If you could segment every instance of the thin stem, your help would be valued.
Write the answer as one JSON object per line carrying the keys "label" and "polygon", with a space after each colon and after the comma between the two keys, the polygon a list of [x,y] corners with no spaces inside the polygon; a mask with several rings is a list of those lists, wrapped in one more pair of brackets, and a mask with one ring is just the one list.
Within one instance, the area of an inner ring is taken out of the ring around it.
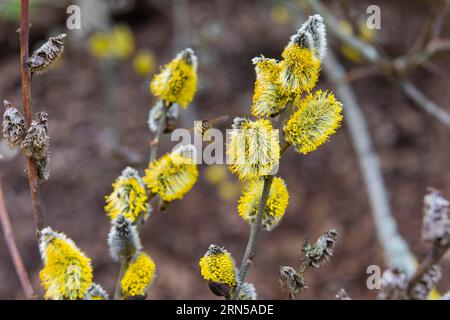
{"label": "thin stem", "polygon": [[[25,113],[26,127],[29,128],[31,121],[32,114],[31,105],[31,74],[27,62],[29,55],[29,28],[30,24],[29,19],[29,0],[21,0],[21,12],[20,35],[20,50],[21,66],[22,88],[22,97],[24,112]],[[35,162],[32,158],[28,158],[28,173],[30,190],[31,194],[33,211],[36,227],[36,234],[39,238],[40,231],[44,225],[39,192],[39,186],[38,182]]]}
{"label": "thin stem", "polygon": [[264,184],[261,199],[259,205],[257,216],[255,220],[251,226],[250,234],[247,245],[241,265],[238,277],[238,282],[235,289],[233,299],[237,301],[241,288],[241,287],[244,282],[247,273],[250,267],[253,257],[255,253],[257,241],[259,238],[262,228],[262,223],[267,201],[274,176],[270,175],[264,177]]}
{"label": "thin stem", "polygon": [[120,262],[120,268],[118,277],[116,283],[114,295],[113,299],[116,300],[121,300],[122,298],[121,281],[128,267],[128,262],[124,260],[126,259],[121,259]]}
{"label": "thin stem", "polygon": [[36,297],[22,259],[17,247],[17,246],[9,217],[4,200],[4,198],[1,183],[0,181],[0,220],[3,230],[5,240],[21,285],[23,291],[25,295],[28,299],[32,299]]}
{"label": "thin stem", "polygon": [[166,115],[167,109],[171,107],[171,103],[170,105],[164,107],[162,110],[161,116],[159,120],[158,126],[155,138],[154,139],[151,143],[151,149],[149,162],[150,162],[154,161],[157,157],[158,153],[158,148],[160,141],[162,135],[165,129],[166,125]]}

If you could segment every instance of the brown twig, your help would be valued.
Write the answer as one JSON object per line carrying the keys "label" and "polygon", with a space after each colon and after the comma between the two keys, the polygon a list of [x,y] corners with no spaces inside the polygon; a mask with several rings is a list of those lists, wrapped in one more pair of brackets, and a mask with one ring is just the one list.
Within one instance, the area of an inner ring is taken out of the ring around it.
{"label": "brown twig", "polygon": [[151,148],[149,162],[150,162],[154,161],[157,157],[158,153],[158,149],[161,137],[165,129],[166,125],[166,115],[167,109],[171,107],[171,103],[169,106],[164,106],[161,113],[161,117],[160,117],[156,134],[154,139],[151,143]]}
{"label": "brown twig", "polygon": [[29,300],[35,298],[35,294],[33,289],[22,259],[17,247],[17,246],[9,217],[6,207],[3,194],[1,182],[0,183],[0,220],[2,227],[4,235],[5,240],[21,285],[23,291],[25,295]]}
{"label": "brown twig", "polygon": [[[29,0],[21,0],[21,11],[20,34],[20,58],[22,82],[22,96],[26,127],[29,128],[31,121],[32,114],[31,103],[31,76],[27,62],[29,55],[29,28],[30,24],[29,19]],[[44,225],[39,190],[39,185],[37,177],[36,166],[35,162],[32,158],[28,158],[28,173],[30,190],[31,194],[33,211],[36,227],[36,234],[39,238],[39,234]]]}

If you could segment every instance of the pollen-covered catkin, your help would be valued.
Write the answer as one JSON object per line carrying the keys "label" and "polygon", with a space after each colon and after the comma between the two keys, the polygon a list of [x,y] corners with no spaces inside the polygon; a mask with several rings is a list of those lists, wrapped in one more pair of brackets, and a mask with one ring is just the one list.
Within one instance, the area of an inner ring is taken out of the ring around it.
{"label": "pollen-covered catkin", "polygon": [[44,267],[39,274],[43,286],[46,290],[44,298],[49,299],[60,300],[65,299],[74,300],[83,298],[92,284],[93,275],[92,274],[91,260],[79,249],[71,239],[67,238],[65,234],[55,232],[49,226],[41,231],[39,242],[39,247]]}
{"label": "pollen-covered catkin", "polygon": [[252,61],[255,66],[256,78],[251,109],[252,114],[257,117],[266,117],[268,116],[273,117],[280,113],[285,106],[288,100],[288,95],[286,95],[284,90],[279,81],[280,69],[281,71],[280,64],[277,60],[260,57],[256,57]]}
{"label": "pollen-covered catkin", "polygon": [[286,136],[286,141],[292,145],[299,153],[306,154],[315,150],[321,145],[326,142],[329,137],[336,132],[342,121],[342,104],[336,100],[333,94],[319,90],[314,93],[307,96],[301,100],[297,110],[290,118],[284,127],[284,131]]}
{"label": "pollen-covered catkin", "polygon": [[199,264],[201,270],[201,274],[205,280],[226,285],[233,289],[236,286],[237,282],[237,273],[236,269],[235,262],[230,253],[222,247],[216,246],[218,245],[211,244],[208,249],[205,255],[200,259]]}
{"label": "pollen-covered catkin", "polygon": [[3,138],[11,148],[19,147],[21,143],[25,137],[26,133],[25,122],[24,118],[21,114],[10,102],[5,100],[3,103],[5,108],[5,111],[3,115],[2,132]]}
{"label": "pollen-covered catkin", "polygon": [[154,261],[146,254],[141,252],[136,254],[134,258],[131,261],[121,281],[121,290],[123,295],[127,298],[139,296],[145,296],[148,290],[151,285],[155,275],[155,271],[156,267]]}
{"label": "pollen-covered catkin", "polygon": [[25,137],[20,146],[23,153],[28,157],[30,157],[36,160],[45,159],[47,158],[49,151],[50,138],[48,133],[47,112],[39,112],[31,123],[30,127],[28,129]]}
{"label": "pollen-covered catkin", "polygon": [[280,81],[284,89],[294,94],[299,94],[304,91],[308,92],[316,85],[320,70],[320,60],[314,55],[313,48],[313,41],[311,33],[304,31],[292,36],[289,43],[284,50],[282,54],[283,59],[281,63]]}
{"label": "pollen-covered catkin", "polygon": [[255,121],[251,121],[247,119],[238,118],[234,120],[233,128],[230,132],[229,142],[226,149],[227,157],[227,161],[230,171],[236,174],[240,180],[248,180],[257,179],[262,176],[271,174],[275,171],[279,164],[280,152],[278,130],[273,129],[271,122],[265,119],[259,119]]}
{"label": "pollen-covered catkin", "polygon": [[188,48],[179,53],[171,62],[164,66],[159,74],[155,75],[151,82],[151,90],[154,95],[159,97],[167,103],[176,103],[187,109],[188,105],[193,99],[197,89],[197,58],[193,50]]}
{"label": "pollen-covered catkin", "polygon": [[122,215],[134,223],[138,219],[142,219],[144,220],[148,218],[151,212],[151,207],[148,203],[148,198],[146,192],[144,183],[136,170],[127,166],[113,184],[113,192],[106,197],[106,203],[105,210],[107,214],[111,219],[115,219],[118,215]]}
{"label": "pollen-covered catkin", "polygon": [[131,221],[122,215],[119,214],[112,222],[112,225],[108,237],[108,243],[110,251],[111,257],[116,261],[122,260],[127,261],[133,257],[136,253],[142,249],[142,247],[138,232],[136,226],[133,225]]}
{"label": "pollen-covered catkin", "polygon": [[180,199],[191,189],[197,180],[198,176],[198,170],[195,161],[195,147],[192,145],[188,145],[179,147],[171,152],[150,163],[148,169],[146,169],[143,180],[149,190],[154,194],[158,194],[163,201],[168,202],[178,199]]}
{"label": "pollen-covered catkin", "polygon": [[47,70],[62,54],[64,50],[64,40],[67,35],[65,34],[61,34],[54,37],[50,37],[41,47],[34,52],[32,56],[28,59],[27,63],[32,73],[37,72],[43,72]]}
{"label": "pollen-covered catkin", "polygon": [[[285,213],[286,208],[288,204],[289,198],[288,192],[284,180],[280,178],[276,177],[273,180],[269,193],[262,222],[263,228],[268,231],[272,230],[278,225]],[[263,179],[257,179],[250,182],[247,186],[238,202],[238,213],[243,219],[251,224],[255,221],[258,212],[260,199],[263,191],[264,183]]]}

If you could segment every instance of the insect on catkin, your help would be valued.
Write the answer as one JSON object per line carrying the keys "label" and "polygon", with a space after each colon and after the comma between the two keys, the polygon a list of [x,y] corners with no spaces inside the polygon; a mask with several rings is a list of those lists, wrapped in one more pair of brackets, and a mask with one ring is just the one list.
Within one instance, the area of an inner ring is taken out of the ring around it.
{"label": "insect on catkin", "polygon": [[50,37],[48,41],[43,44],[40,48],[35,51],[31,57],[27,61],[31,73],[38,72],[43,72],[47,70],[62,54],[64,50],[64,40],[67,35],[65,34],[61,34],[54,37]]}

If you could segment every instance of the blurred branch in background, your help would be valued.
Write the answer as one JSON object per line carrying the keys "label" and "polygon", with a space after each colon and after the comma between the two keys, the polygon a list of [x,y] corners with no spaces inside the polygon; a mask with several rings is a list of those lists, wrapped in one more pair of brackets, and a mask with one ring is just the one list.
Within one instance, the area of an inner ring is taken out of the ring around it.
{"label": "blurred branch in background", "polygon": [[[383,249],[387,264],[392,267],[397,267],[403,270],[409,275],[413,274],[415,269],[415,260],[406,242],[399,233],[397,228],[397,224],[392,214],[387,192],[379,163],[378,157],[373,147],[372,139],[369,132],[366,120],[358,104],[357,99],[350,85],[340,80],[346,77],[346,71],[336,58],[331,47],[323,61],[323,67],[326,75],[336,88],[336,92],[343,105],[345,123],[358,159],[361,171],[368,195],[378,239]],[[329,26],[328,31],[341,33],[337,20],[329,14],[323,14],[324,9],[320,11],[313,7],[314,13],[319,13],[324,15],[325,23]],[[355,38],[349,37],[349,34],[342,32],[341,36],[349,42],[357,46],[364,48],[365,43],[361,43]],[[367,59],[371,61],[375,61],[377,56],[376,49],[371,47],[364,51]],[[299,20],[306,18],[299,11]],[[329,18],[337,25],[330,26]]]}
{"label": "blurred branch in background", "polygon": [[2,187],[0,180],[0,220],[2,227],[5,240],[18,277],[24,293],[27,299],[31,299],[35,297],[35,294],[30,281],[22,259],[17,247],[17,246],[9,217],[6,207]]}
{"label": "blurred branch in background", "polygon": [[366,60],[379,68],[382,72],[388,76],[390,81],[398,84],[403,94],[419,107],[434,117],[443,124],[450,128],[450,114],[441,107],[429,99],[412,83],[407,78],[408,73],[412,68],[425,62],[433,55],[444,50],[450,50],[449,40],[443,40],[438,38],[444,17],[447,11],[449,0],[442,1],[443,5],[440,10],[436,9],[440,14],[436,18],[432,28],[431,38],[426,31],[423,36],[425,44],[423,45],[416,44],[413,50],[408,52],[405,56],[395,59],[390,59],[374,46],[361,40],[346,32],[340,27],[337,19],[317,0],[304,0],[314,12],[321,14],[324,18],[330,32],[337,39],[349,45],[363,56]]}

